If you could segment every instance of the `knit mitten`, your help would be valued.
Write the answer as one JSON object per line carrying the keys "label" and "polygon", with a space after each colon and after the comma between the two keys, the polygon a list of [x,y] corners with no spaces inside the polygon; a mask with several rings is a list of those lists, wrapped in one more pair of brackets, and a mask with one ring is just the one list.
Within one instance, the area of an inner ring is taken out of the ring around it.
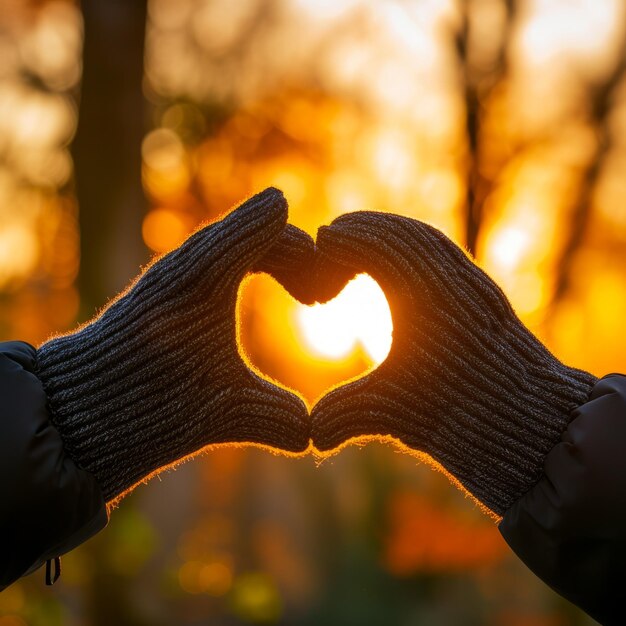
{"label": "knit mitten", "polygon": [[62,437],[67,452],[79,467],[93,473],[101,486],[105,500],[115,500],[141,480],[212,444],[231,442],[252,442],[296,452],[307,448],[310,432],[306,408],[300,399],[254,374],[243,362],[237,348],[236,307],[239,284],[249,270],[263,270],[266,261],[279,277],[282,240],[297,248],[298,238],[285,231],[287,204],[280,191],[270,188],[247,201],[224,219],[195,232],[181,246],[150,265],[127,290],[118,296],[96,319],[72,333],[44,343],[37,351],[38,374],[48,395],[50,418]]}
{"label": "knit mitten", "polygon": [[328,276],[344,280],[361,271],[370,274],[385,291],[393,317],[393,344],[387,359],[369,375],[328,393],[312,411],[313,444],[320,450],[329,450],[356,436],[366,435],[390,435],[412,449],[429,455],[468,491],[498,516],[540,479],[545,456],[559,440],[570,419],[570,411],[585,402],[596,380],[590,373],[568,367],[555,358],[519,320],[501,289],[441,232],[419,221],[389,214],[366,212],[343,215],[319,232],[317,241],[318,283]]}

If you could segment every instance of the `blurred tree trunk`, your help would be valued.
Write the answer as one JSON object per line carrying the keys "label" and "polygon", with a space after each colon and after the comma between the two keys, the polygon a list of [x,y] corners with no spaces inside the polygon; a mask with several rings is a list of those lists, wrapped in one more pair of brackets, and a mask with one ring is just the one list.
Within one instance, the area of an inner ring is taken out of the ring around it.
{"label": "blurred tree trunk", "polygon": [[147,0],[108,0],[102,3],[95,0],[83,0],[84,30],[83,74],[77,134],[73,146],[76,180],[76,191],[79,207],[81,239],[81,261],[79,279],[82,318],[88,317],[127,284],[148,256],[141,239],[141,223],[145,207],[141,181],[141,143],[145,128],[145,102],[142,91],[144,46]]}
{"label": "blurred tree trunk", "polygon": [[[142,89],[145,28],[147,13],[147,0],[83,0],[84,34],[83,71],[77,133],[72,149],[74,162],[81,238],[81,258],[78,282],[81,299],[81,320],[87,319],[128,283],[148,257],[142,241],[141,227],[145,206],[141,176],[141,144],[145,129],[145,102]],[[126,574],[112,567],[112,551],[123,549],[110,531],[96,538],[88,545],[96,565],[90,591],[90,612],[94,626],[139,626],[145,622],[134,609]],[[132,503],[125,502],[112,525],[123,523],[124,513]]]}

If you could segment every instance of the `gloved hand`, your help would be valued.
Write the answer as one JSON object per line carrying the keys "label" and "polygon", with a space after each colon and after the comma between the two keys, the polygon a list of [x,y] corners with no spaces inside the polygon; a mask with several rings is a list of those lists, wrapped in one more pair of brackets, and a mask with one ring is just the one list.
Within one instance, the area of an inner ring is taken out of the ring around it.
{"label": "gloved hand", "polygon": [[363,435],[391,435],[413,450],[426,453],[478,500],[499,516],[541,477],[544,457],[559,440],[569,421],[571,410],[585,402],[597,378],[586,372],[568,367],[555,358],[516,316],[502,290],[441,232],[419,221],[390,214],[363,212],[343,215],[318,232],[316,269],[311,278],[328,299],[355,273],[366,272],[379,282],[387,297],[393,318],[393,344],[386,360],[371,374],[334,390],[320,400],[312,412],[313,443],[322,452],[332,449],[349,439]]}
{"label": "gloved hand", "polygon": [[[115,500],[140,481],[213,443],[252,442],[295,452],[306,449],[310,436],[309,416],[301,399],[257,376],[244,364],[237,350],[236,305],[239,284],[248,271],[268,269],[288,284],[294,268],[280,265],[284,247],[290,251],[286,258],[304,258],[314,250],[310,238],[296,229],[286,228],[287,204],[280,191],[270,188],[247,201],[224,219],[195,232],[181,246],[153,263],[95,319],[72,333],[43,343],[37,351],[37,372],[46,390],[51,420],[60,433],[67,453],[77,465],[95,475],[107,502]],[[302,244],[306,252],[298,256],[298,245]]]}

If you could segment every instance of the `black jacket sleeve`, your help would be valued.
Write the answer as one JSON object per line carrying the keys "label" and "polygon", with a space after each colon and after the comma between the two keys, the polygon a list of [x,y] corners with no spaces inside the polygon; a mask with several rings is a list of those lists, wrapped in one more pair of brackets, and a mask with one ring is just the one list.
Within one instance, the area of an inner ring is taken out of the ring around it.
{"label": "black jacket sleeve", "polygon": [[574,411],[573,418],[559,443],[546,457],[544,477],[507,511],[498,528],[509,545],[533,572],[560,594],[581,608],[601,623],[607,625],[624,623],[624,588],[626,584],[626,376],[612,374],[600,380],[593,389],[589,401]]}
{"label": "black jacket sleeve", "polygon": [[92,475],[78,468],[65,454],[60,436],[48,418],[45,392],[36,374],[36,350],[24,342],[0,342],[0,591],[20,577],[35,570],[46,561],[66,553],[93,535],[105,526],[108,520],[106,508],[99,486]]}

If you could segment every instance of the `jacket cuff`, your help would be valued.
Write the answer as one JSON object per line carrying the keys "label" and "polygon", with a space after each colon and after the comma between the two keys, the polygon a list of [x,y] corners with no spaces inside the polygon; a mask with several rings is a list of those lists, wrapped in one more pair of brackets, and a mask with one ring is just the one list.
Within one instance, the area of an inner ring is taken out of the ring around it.
{"label": "jacket cuff", "polygon": [[62,555],[85,541],[104,527],[108,521],[106,505],[99,486],[93,475],[77,467],[65,452],[61,438],[49,419],[46,396],[42,385],[35,373],[36,352],[34,347],[24,342],[6,342],[0,345],[0,475],[11,478],[0,483],[0,590],[24,575],[36,569],[47,560]]}
{"label": "jacket cuff", "polygon": [[499,527],[502,536],[523,562],[549,586],[603,624],[623,624],[623,585],[626,556],[626,457],[624,450],[626,439],[626,375],[612,374],[601,379],[594,387],[588,401],[573,411],[572,418],[560,441],[546,457],[543,478],[507,510]]}

